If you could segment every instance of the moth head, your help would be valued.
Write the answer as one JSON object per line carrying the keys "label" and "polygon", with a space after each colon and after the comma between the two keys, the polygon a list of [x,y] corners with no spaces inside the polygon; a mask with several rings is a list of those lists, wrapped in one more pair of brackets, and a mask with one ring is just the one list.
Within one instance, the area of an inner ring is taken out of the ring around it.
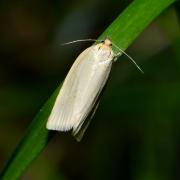
{"label": "moth head", "polygon": [[104,46],[111,47],[112,47],[112,41],[108,38],[107,38],[101,42]]}

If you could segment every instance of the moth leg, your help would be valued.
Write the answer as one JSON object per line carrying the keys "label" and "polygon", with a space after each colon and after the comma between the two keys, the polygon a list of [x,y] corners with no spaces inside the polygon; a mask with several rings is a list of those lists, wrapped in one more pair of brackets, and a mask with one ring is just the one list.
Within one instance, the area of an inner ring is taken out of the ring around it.
{"label": "moth leg", "polygon": [[118,57],[122,55],[122,52],[117,52],[119,53],[115,54],[114,58],[114,62],[118,60],[116,59],[120,58]]}

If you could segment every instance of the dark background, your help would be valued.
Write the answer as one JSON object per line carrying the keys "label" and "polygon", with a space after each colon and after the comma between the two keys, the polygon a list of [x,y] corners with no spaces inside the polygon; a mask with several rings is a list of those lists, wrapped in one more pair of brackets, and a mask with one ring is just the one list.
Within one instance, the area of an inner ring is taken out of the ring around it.
{"label": "dark background", "polygon": [[[180,43],[180,36],[178,14],[179,3],[169,8],[158,17],[138,38],[127,51],[142,68],[145,73],[141,74],[127,58],[122,56],[113,67],[108,85],[103,95],[97,112],[82,141],[78,143],[67,133],[57,133],[40,156],[36,159],[25,173],[22,179],[45,180],[56,180],[63,179],[68,180],[91,179],[95,180],[104,179],[143,180],[175,180],[180,178],[179,172],[180,162],[180,131]],[[70,1],[14,0],[0,1],[0,123],[0,165],[1,169],[24,134],[28,126],[38,111],[64,78],[78,54],[92,43],[79,43],[61,47],[61,43],[87,38],[97,38],[131,1],[118,1],[114,0],[108,1],[98,0],[84,1],[80,0]]]}

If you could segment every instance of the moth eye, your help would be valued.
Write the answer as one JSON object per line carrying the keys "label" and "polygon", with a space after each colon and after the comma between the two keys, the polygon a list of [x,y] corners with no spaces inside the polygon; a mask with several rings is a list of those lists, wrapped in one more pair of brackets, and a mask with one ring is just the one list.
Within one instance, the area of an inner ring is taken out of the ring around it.
{"label": "moth eye", "polygon": [[106,41],[102,40],[101,43],[104,43]]}

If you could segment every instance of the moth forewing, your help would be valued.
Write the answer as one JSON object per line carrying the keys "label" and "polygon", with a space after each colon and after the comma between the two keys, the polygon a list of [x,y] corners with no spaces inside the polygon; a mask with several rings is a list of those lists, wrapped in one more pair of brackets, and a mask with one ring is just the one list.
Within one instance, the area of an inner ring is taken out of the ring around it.
{"label": "moth forewing", "polygon": [[83,51],[78,57],[71,68],[56,99],[54,106],[48,120],[47,125],[47,129],[61,131],[65,131],[72,130],[72,134],[75,136],[79,134],[81,135],[77,139],[81,139],[89,123],[88,121],[83,127],[84,122],[89,115],[92,111],[104,86],[105,85],[110,72],[113,60],[115,56],[111,48],[111,42],[108,38],[102,43],[92,46]]}

